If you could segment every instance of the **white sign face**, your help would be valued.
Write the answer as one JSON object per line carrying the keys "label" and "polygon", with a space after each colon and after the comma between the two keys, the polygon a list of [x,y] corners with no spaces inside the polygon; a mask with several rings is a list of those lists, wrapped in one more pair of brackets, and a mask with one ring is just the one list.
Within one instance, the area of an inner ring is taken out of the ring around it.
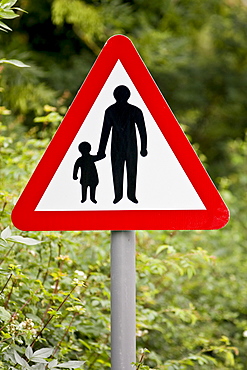
{"label": "white sign face", "polygon": [[[37,206],[35,211],[74,211],[148,210],[206,210],[201,200],[156,123],[120,61],[118,61],[112,71],[76,136]],[[109,137],[104,158],[95,162],[99,181],[95,189],[95,203],[90,200],[89,188],[87,194],[87,200],[81,203],[81,194],[80,173],[77,180],[73,180],[73,171],[75,163],[81,155],[78,147],[81,142],[88,142],[91,146],[90,155],[95,156],[98,151],[106,108],[117,102],[112,94],[118,85],[124,85],[129,89],[130,93],[129,103],[139,108],[143,112],[147,135],[147,156],[140,156],[141,146],[139,134],[136,129],[138,150],[137,178],[136,183],[136,197],[139,203],[134,203],[127,198],[127,184],[126,167],[124,171],[123,198],[114,205],[113,201],[115,197],[114,191],[111,158],[111,137]]]}

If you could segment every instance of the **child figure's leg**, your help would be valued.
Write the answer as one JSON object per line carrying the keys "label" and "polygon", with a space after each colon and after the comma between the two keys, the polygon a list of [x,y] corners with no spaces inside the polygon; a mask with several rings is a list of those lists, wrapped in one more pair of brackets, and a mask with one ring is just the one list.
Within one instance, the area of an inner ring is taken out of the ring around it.
{"label": "child figure's leg", "polygon": [[82,195],[81,203],[84,203],[86,201],[87,197],[87,186],[82,185],[81,187],[81,191]]}
{"label": "child figure's leg", "polygon": [[96,186],[90,186],[90,198],[92,202],[96,204],[97,202],[95,198],[96,190]]}

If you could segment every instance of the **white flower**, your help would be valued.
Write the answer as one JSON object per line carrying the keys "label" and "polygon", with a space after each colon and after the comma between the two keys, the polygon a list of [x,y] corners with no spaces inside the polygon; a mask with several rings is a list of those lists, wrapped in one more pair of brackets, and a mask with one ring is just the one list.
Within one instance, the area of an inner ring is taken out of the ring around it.
{"label": "white flower", "polygon": [[76,274],[81,277],[81,278],[86,279],[86,275],[83,271],[77,270],[76,269],[75,274]]}

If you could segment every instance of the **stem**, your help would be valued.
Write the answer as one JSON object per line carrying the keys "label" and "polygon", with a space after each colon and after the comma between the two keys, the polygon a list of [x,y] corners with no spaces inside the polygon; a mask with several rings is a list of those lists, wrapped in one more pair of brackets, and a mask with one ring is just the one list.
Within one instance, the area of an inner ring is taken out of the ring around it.
{"label": "stem", "polygon": [[[47,321],[43,326],[42,328],[32,342],[30,346],[33,347],[33,346],[37,340],[38,338],[42,333],[47,326],[50,322],[54,316],[55,315],[51,315],[49,319]],[[63,305],[68,299],[77,286],[76,284],[71,290],[68,295],[67,295],[59,306],[56,310],[57,313]]]}
{"label": "stem", "polygon": [[70,328],[71,327],[73,322],[74,322],[75,318],[78,314],[78,312],[75,312],[68,327],[67,328],[63,336],[55,348],[52,355],[52,358],[54,358],[62,342],[68,333]]}
{"label": "stem", "polygon": [[4,262],[6,258],[9,254],[13,248],[15,244],[14,242],[12,245],[13,246],[11,246],[3,257],[4,258],[0,261],[0,265]]}
{"label": "stem", "polygon": [[4,303],[4,307],[5,309],[8,308],[8,304],[10,300],[11,296],[12,295],[15,284],[15,280],[14,282],[13,280],[11,289]]}
{"label": "stem", "polygon": [[[55,285],[53,291],[54,296],[56,294],[57,294],[60,281],[60,280],[58,277],[56,281],[55,279]],[[48,305],[42,318],[42,322],[44,322],[48,312],[51,306],[51,303],[48,303]],[[49,267],[51,262],[51,256],[52,258],[51,252],[51,248],[50,251],[50,256],[46,273],[45,278],[43,282],[43,284],[47,276]],[[61,243],[58,243],[58,258],[61,254],[61,250],[62,246]],[[57,266],[58,264],[58,268],[61,272],[62,268],[62,261],[58,259]]]}
{"label": "stem", "polygon": [[1,212],[1,216],[2,216],[6,206],[7,206],[7,202],[6,200],[3,204],[3,206]]}
{"label": "stem", "polygon": [[[22,306],[19,311],[21,311],[31,302],[33,297],[30,297]],[[34,292],[34,296],[35,295],[40,291],[40,288],[38,289]],[[16,313],[14,314],[12,315],[14,315],[18,314]]]}
{"label": "stem", "polygon": [[5,289],[13,274],[11,273],[8,278],[0,293],[1,295]]}
{"label": "stem", "polygon": [[[56,278],[58,279],[55,281],[54,291],[53,291],[55,295],[58,291],[59,284],[60,282],[60,278]],[[57,265],[60,272],[62,273],[62,264],[63,264],[61,260],[59,258],[57,264]],[[61,251],[62,247],[61,243],[58,243],[58,259],[61,254]]]}
{"label": "stem", "polygon": [[140,367],[143,363],[145,355],[145,354],[144,352],[141,356],[139,363],[136,369],[136,370],[140,369]]}
{"label": "stem", "polygon": [[52,249],[51,245],[49,245],[50,249],[49,259],[46,271],[43,278],[42,284],[44,285],[45,282],[47,278],[49,269],[51,264],[52,258]]}

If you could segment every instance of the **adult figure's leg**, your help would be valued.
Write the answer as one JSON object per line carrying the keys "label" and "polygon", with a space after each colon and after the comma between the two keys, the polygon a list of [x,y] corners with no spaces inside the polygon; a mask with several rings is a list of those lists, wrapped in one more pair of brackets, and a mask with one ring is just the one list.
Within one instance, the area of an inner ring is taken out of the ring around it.
{"label": "adult figure's leg", "polygon": [[121,200],[123,196],[123,181],[124,167],[125,159],[123,155],[123,153],[117,152],[112,152],[111,154],[112,168],[113,182],[114,186],[115,198],[113,202],[115,204]]}
{"label": "adult figure's leg", "polygon": [[137,168],[137,148],[132,148],[132,150],[128,153],[127,154],[126,162],[127,176],[127,196],[132,202],[137,203],[139,202],[136,198],[136,188]]}

